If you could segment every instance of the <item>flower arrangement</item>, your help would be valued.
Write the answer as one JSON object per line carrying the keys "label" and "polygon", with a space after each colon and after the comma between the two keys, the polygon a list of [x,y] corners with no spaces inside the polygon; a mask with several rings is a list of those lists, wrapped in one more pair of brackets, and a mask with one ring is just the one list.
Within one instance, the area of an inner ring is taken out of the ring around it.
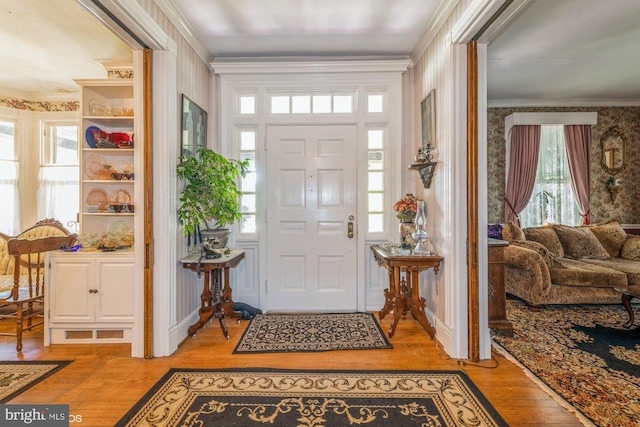
{"label": "flower arrangement", "polygon": [[417,211],[417,198],[411,194],[407,194],[406,196],[394,203],[393,208],[396,213],[398,219],[407,221],[413,219]]}

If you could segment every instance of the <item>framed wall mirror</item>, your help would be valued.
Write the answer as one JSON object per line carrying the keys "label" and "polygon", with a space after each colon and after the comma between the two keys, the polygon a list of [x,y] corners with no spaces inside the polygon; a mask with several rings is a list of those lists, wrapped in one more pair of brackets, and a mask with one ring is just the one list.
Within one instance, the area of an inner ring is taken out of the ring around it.
{"label": "framed wall mirror", "polygon": [[624,169],[626,166],[626,141],[623,133],[616,125],[607,130],[601,140],[602,155],[601,164],[604,170],[611,175],[614,176]]}

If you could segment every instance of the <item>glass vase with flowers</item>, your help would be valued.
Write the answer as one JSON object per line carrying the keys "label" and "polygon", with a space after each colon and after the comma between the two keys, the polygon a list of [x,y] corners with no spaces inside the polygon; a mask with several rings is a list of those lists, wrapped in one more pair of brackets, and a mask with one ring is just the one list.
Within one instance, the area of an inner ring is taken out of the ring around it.
{"label": "glass vase with flowers", "polygon": [[414,219],[417,211],[417,203],[418,199],[412,194],[407,194],[406,196],[394,203],[393,209],[396,213],[396,217],[400,220],[399,228],[400,238],[400,243],[404,249],[409,249],[416,243],[412,236],[415,231]]}

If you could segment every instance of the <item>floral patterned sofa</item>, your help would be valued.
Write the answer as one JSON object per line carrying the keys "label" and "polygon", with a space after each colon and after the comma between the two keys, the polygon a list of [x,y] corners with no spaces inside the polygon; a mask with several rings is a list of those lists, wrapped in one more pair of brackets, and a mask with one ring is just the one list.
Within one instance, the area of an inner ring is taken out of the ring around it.
{"label": "floral patterned sofa", "polygon": [[585,226],[577,226],[553,225],[521,229],[514,222],[509,222],[503,227],[502,238],[510,243],[504,252],[505,262],[505,277],[507,293],[517,297],[532,305],[553,304],[597,304],[620,303],[621,295],[612,288],[619,286],[640,286],[640,236],[627,235],[617,220],[609,222]]}

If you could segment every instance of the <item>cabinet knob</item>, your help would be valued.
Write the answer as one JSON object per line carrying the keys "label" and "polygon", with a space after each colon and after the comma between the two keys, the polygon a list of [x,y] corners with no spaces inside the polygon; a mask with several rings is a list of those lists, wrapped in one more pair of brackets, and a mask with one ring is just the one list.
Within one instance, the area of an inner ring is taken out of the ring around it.
{"label": "cabinet knob", "polygon": [[96,289],[89,289],[89,293],[98,293],[98,290]]}

